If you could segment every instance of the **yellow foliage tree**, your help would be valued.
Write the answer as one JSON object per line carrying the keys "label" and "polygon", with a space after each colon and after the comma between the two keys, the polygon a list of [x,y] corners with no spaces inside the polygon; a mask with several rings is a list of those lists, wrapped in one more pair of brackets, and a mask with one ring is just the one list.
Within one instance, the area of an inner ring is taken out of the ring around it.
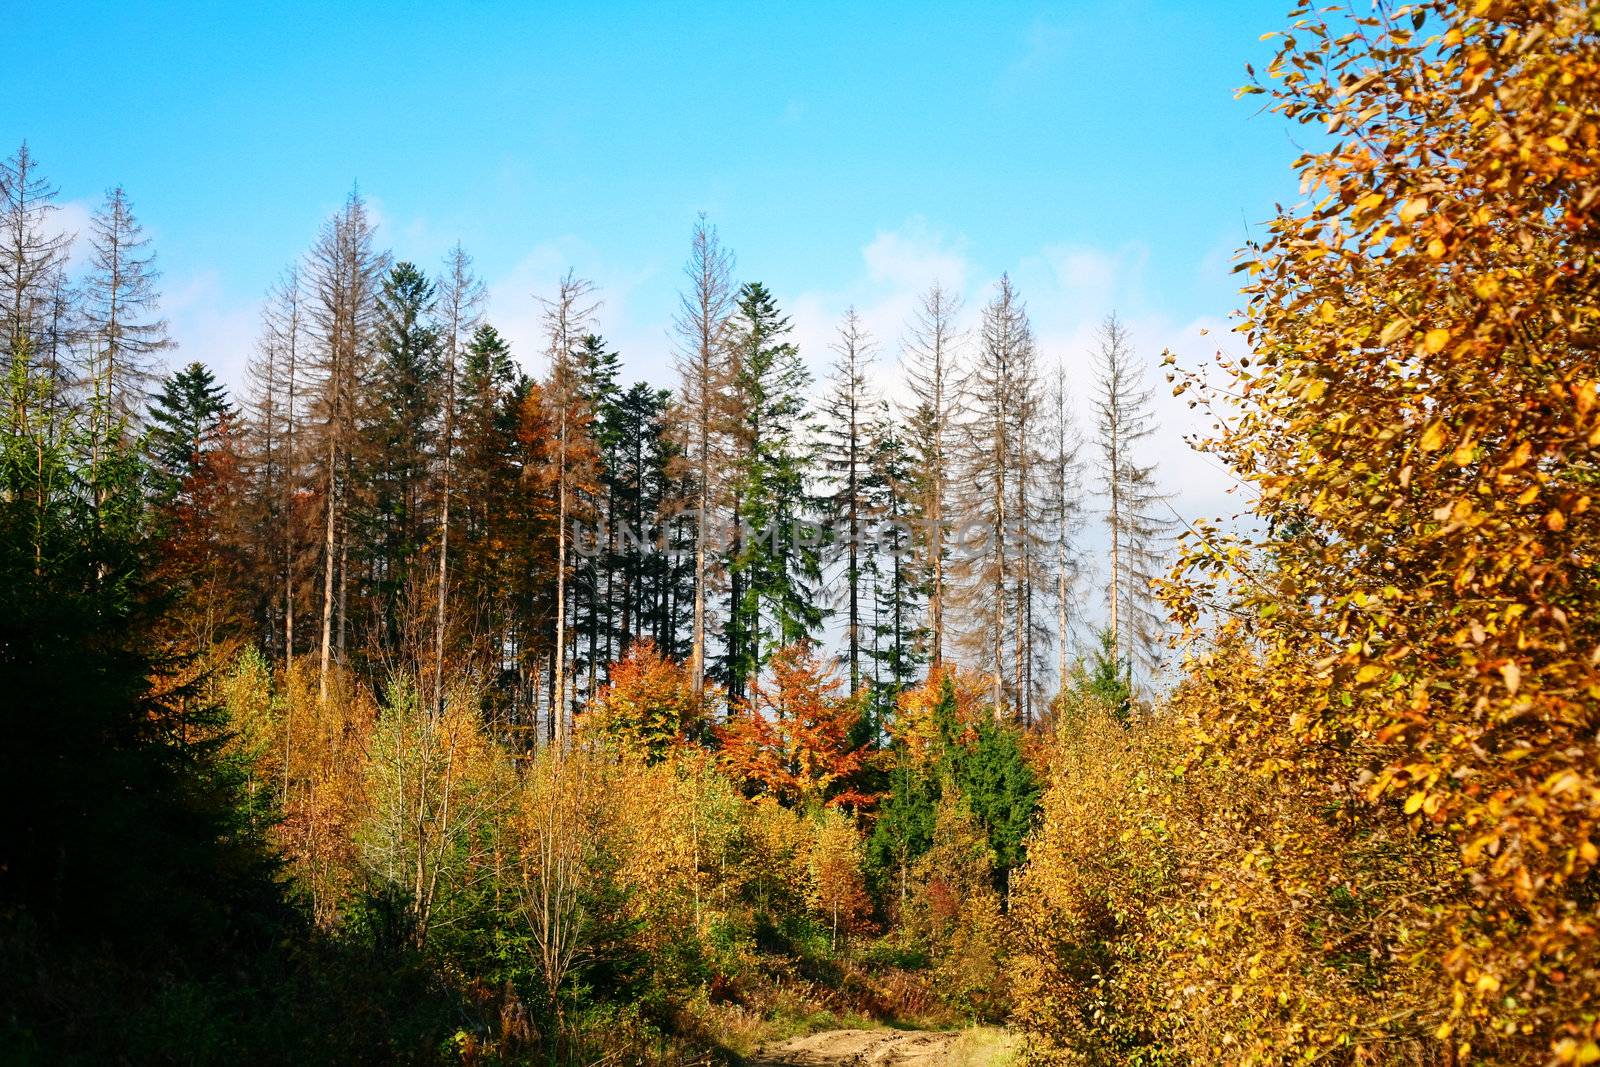
{"label": "yellow foliage tree", "polygon": [[[1199,664],[1197,677],[1238,695],[1199,726],[1201,744],[1227,746],[1239,769],[1325,817],[1314,834],[1271,819],[1250,866],[1279,888],[1291,887],[1316,848],[1343,854],[1402,829],[1429,860],[1389,902],[1416,921],[1384,950],[1425,958],[1438,980],[1382,1017],[1281,1036],[1304,1054],[1403,1038],[1431,1047],[1430,1056],[1517,1062],[1600,1060],[1600,909],[1594,889],[1600,809],[1600,582],[1595,581],[1600,516],[1591,499],[1600,480],[1596,345],[1600,321],[1600,31],[1592,5],[1571,0],[1432,0],[1372,14],[1302,10],[1261,86],[1277,111],[1331,139],[1297,161],[1309,202],[1280,214],[1247,260],[1249,358],[1223,362],[1232,400],[1208,449],[1257,491],[1261,537],[1240,539],[1203,526],[1192,536],[1171,598],[1192,630],[1222,611],[1260,659],[1241,692],[1229,656]],[[1214,923],[1241,924],[1270,894],[1220,899]],[[1242,995],[1262,995],[1277,980],[1263,970]],[[1178,391],[1206,384],[1186,375]]]}

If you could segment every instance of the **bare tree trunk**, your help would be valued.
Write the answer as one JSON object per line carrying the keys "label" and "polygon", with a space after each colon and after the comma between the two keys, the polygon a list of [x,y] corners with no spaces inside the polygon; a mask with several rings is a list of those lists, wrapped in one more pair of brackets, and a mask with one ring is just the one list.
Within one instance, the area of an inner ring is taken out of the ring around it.
{"label": "bare tree trunk", "polygon": [[676,329],[682,342],[678,363],[683,382],[683,400],[693,419],[690,462],[695,466],[697,504],[695,526],[694,597],[689,671],[696,694],[703,692],[706,656],[707,535],[713,500],[714,465],[713,448],[722,417],[719,410],[726,327],[732,307],[732,257],[721,245],[714,227],[710,226],[702,213],[697,223],[685,272],[690,280],[690,290],[681,297]]}
{"label": "bare tree trunk", "polygon": [[927,555],[922,561],[930,586],[928,606],[931,667],[936,670],[944,663],[947,601],[946,525],[950,452],[960,379],[955,362],[958,337],[954,328],[960,301],[936,283],[924,295],[915,311],[904,347],[908,381],[916,404],[906,413],[923,479],[919,509],[926,526],[921,548]]}
{"label": "bare tree trunk", "polygon": [[448,256],[443,302],[446,316],[445,377],[442,401],[443,419],[441,478],[440,527],[433,671],[435,689],[433,703],[437,711],[443,711],[444,694],[443,687],[449,568],[449,552],[457,374],[462,335],[476,325],[478,311],[484,297],[482,284],[471,274],[471,261],[459,243]]}
{"label": "bare tree trunk", "polygon": [[327,476],[325,497],[326,517],[324,539],[324,564],[319,673],[319,701],[326,703],[328,692],[328,676],[330,665],[334,595],[335,539],[338,488],[337,483],[337,460],[334,436],[330,434],[328,447]]}

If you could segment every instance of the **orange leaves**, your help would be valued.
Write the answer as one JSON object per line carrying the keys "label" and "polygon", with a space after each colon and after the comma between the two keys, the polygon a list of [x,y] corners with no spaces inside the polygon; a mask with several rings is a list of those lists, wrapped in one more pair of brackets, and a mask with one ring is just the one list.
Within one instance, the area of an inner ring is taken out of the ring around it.
{"label": "orange leaves", "polygon": [[649,639],[634,642],[624,659],[613,667],[611,681],[598,695],[593,705],[580,717],[579,728],[595,731],[625,750],[653,762],[663,757],[669,749],[683,742],[689,733],[705,723],[707,716],[706,698],[696,694],[687,667],[661,655]]}
{"label": "orange leaves", "polygon": [[866,750],[852,743],[850,734],[862,715],[861,700],[838,695],[843,681],[822,665],[813,647],[796,643],[779,651],[771,661],[769,677],[755,682],[751,701],[734,713],[727,724],[718,730],[724,767],[760,791],[799,805],[826,804],[831,806],[866,803],[871,799],[853,786],[864,765]]}

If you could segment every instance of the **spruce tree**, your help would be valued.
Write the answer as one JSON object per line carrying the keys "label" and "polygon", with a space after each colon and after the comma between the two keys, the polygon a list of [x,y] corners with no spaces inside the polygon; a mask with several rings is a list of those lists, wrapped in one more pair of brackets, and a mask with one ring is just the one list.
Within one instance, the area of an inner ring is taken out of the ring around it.
{"label": "spruce tree", "polygon": [[852,695],[863,686],[863,651],[870,642],[865,618],[870,608],[865,556],[870,552],[866,490],[869,473],[869,421],[876,409],[876,399],[868,384],[867,375],[876,347],[854,307],[850,307],[841,321],[833,348],[837,358],[831,370],[830,388],[823,405],[822,448],[823,474],[829,486],[823,504],[834,535],[840,539],[843,570],[839,599],[844,609],[845,660]]}
{"label": "spruce tree", "polygon": [[821,536],[815,525],[818,507],[808,488],[807,475],[812,459],[805,393],[811,382],[796,346],[786,339],[792,328],[770,292],[758,282],[741,287],[733,325],[737,408],[736,455],[732,472],[735,532],[727,563],[730,586],[723,673],[731,697],[743,697],[748,683],[779,648],[810,637],[820,626],[823,614],[817,595],[821,577]]}
{"label": "spruce tree", "polygon": [[225,391],[209,368],[199,362],[192,362],[164,380],[148,412],[147,448],[150,458],[152,481],[158,502],[170,502],[199,468],[203,452],[216,438],[224,423],[234,413]]}
{"label": "spruce tree", "polygon": [[376,605],[380,639],[391,649],[400,638],[401,616],[413,607],[399,604],[421,558],[421,550],[429,534],[431,450],[436,437],[435,393],[440,367],[438,330],[431,320],[436,298],[435,287],[415,265],[401,260],[385,275],[377,302],[376,337],[377,360],[372,377],[370,415],[363,430],[368,503],[362,510],[360,528]]}

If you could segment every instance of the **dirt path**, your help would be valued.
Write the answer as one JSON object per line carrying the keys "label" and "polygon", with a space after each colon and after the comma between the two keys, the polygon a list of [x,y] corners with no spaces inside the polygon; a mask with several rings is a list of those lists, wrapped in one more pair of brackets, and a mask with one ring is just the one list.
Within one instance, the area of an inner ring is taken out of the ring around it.
{"label": "dirt path", "polygon": [[828,1031],[757,1049],[751,1059],[752,1067],[939,1067],[947,1062],[948,1054],[960,1035],[954,1032],[930,1032],[848,1029]]}

